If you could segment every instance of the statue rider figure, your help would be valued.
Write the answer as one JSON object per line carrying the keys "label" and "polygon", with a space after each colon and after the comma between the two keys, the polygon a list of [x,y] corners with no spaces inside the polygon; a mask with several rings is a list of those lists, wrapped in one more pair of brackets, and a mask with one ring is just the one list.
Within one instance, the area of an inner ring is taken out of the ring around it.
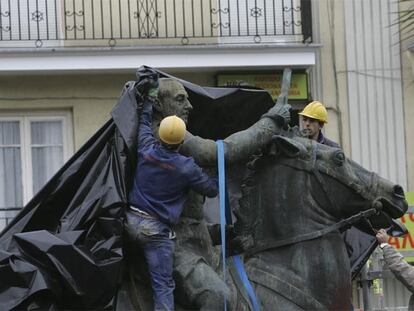
{"label": "statue rider figure", "polygon": [[[174,278],[176,282],[175,294],[179,303],[186,307],[196,308],[202,310],[217,310],[222,308],[224,303],[224,295],[230,307],[235,298],[213,267],[217,268],[219,264],[219,259],[213,246],[207,225],[203,218],[203,209],[204,197],[194,192],[190,191],[189,195],[179,222],[176,228],[177,236],[176,248],[174,256]],[[290,118],[290,107],[287,103],[287,91],[290,79],[290,70],[286,70],[286,79],[284,74],[285,99],[281,95],[276,104],[254,124],[246,130],[237,132],[224,139],[225,151],[225,159],[228,164],[247,162],[250,156],[269,143],[273,135],[278,134]],[[153,116],[152,125],[153,133],[157,138],[159,125],[166,116],[175,115],[187,123],[189,114],[193,108],[188,98],[188,94],[181,83],[176,80],[168,78],[159,78],[158,100],[153,103]],[[204,168],[217,168],[217,151],[215,141],[195,136],[187,131],[184,141],[179,151],[184,155],[193,157],[197,164]]]}

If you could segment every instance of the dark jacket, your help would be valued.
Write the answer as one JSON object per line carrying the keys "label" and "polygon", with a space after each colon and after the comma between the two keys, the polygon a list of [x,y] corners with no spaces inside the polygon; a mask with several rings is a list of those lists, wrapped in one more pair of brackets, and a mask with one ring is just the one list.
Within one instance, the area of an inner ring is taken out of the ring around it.
{"label": "dark jacket", "polygon": [[[383,254],[385,262],[388,267],[399,281],[403,283],[408,290],[412,293],[414,293],[414,267],[409,264],[405,261],[403,256],[397,251],[396,251],[394,247],[390,245],[386,245],[383,249]],[[414,311],[414,295],[412,294],[410,298],[408,307],[408,311]]]}
{"label": "dark jacket", "polygon": [[340,145],[333,141],[325,137],[321,131],[320,130],[318,137],[317,142],[331,147],[340,148]]}
{"label": "dark jacket", "polygon": [[215,197],[218,192],[218,188],[217,181],[205,174],[199,166],[195,163],[193,158],[184,156],[177,152],[164,147],[154,136],[151,128],[152,116],[152,106],[150,102],[146,101],[140,117],[140,121],[138,137],[138,160],[132,189],[129,195],[129,200],[130,204],[156,217],[161,221],[168,224],[176,224],[182,211],[189,190],[191,189],[199,193],[208,197]]}

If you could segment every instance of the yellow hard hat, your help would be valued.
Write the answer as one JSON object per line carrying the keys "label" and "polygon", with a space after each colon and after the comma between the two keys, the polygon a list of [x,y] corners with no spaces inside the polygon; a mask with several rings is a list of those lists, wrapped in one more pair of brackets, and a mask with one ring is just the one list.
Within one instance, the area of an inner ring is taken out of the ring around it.
{"label": "yellow hard hat", "polygon": [[323,104],[318,101],[314,101],[310,103],[298,114],[305,116],[309,118],[316,119],[324,123],[327,123],[327,111]]}
{"label": "yellow hard hat", "polygon": [[174,145],[180,144],[184,139],[186,131],[186,126],[183,120],[177,116],[173,115],[174,116],[169,116],[164,118],[161,122],[159,128],[159,136],[161,141],[167,144]]}

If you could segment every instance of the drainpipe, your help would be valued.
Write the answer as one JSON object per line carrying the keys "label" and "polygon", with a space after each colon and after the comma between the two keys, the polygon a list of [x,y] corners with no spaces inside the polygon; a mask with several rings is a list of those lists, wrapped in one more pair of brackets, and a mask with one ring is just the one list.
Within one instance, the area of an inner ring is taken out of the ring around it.
{"label": "drainpipe", "polygon": [[367,264],[365,264],[361,272],[361,284],[362,288],[363,304],[363,310],[366,311],[372,311],[371,307],[370,294],[370,281],[368,277],[368,271]]}

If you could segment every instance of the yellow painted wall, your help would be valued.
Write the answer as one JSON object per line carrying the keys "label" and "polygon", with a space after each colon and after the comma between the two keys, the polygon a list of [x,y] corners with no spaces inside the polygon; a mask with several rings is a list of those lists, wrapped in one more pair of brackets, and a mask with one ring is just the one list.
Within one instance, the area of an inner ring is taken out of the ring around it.
{"label": "yellow painted wall", "polygon": [[30,76],[0,76],[0,112],[40,111],[61,110],[72,111],[72,116],[74,145],[75,151],[102,125],[110,118],[109,114],[112,108],[116,103],[124,82],[135,77],[132,75],[73,75],[60,76],[56,75]]}

